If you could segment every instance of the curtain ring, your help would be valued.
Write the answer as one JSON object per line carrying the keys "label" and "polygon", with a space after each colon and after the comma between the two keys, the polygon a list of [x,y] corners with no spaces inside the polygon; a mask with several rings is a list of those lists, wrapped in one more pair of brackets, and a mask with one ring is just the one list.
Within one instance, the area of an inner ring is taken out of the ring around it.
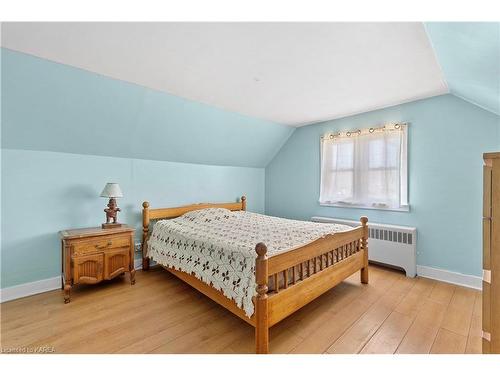
{"label": "curtain ring", "polygon": [[346,136],[350,137],[351,136],[351,132],[349,130],[347,133],[346,131]]}
{"label": "curtain ring", "polygon": [[375,132],[374,131],[374,128],[370,128],[369,131],[371,133]]}
{"label": "curtain ring", "polygon": [[334,137],[334,135],[332,134],[330,134],[330,139],[333,139]]}
{"label": "curtain ring", "polygon": [[359,136],[361,134],[361,130],[359,128],[357,132],[358,134]]}
{"label": "curtain ring", "polygon": [[401,127],[400,124],[395,124],[394,127],[395,129],[399,129]]}

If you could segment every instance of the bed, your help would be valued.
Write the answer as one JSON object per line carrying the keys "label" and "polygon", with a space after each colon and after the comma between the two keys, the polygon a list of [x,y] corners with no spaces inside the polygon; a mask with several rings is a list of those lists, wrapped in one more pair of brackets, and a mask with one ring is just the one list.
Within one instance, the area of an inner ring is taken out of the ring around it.
{"label": "bed", "polygon": [[176,276],[255,327],[256,353],[263,354],[269,352],[269,328],[279,322],[359,270],[361,282],[368,283],[367,217],[361,217],[359,226],[355,228],[341,225],[315,223],[284,219],[246,212],[246,197],[242,196],[238,203],[206,203],[170,208],[151,208],[148,202],[143,202],[143,270],[148,271],[151,259]]}

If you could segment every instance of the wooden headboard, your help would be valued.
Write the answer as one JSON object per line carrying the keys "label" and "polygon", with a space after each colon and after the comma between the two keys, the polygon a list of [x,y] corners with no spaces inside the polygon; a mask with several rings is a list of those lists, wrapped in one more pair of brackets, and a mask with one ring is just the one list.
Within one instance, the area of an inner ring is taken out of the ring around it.
{"label": "wooden headboard", "polygon": [[242,195],[240,202],[222,203],[202,203],[170,208],[157,208],[151,209],[148,201],[142,202],[143,210],[142,214],[143,218],[142,255],[143,253],[143,269],[146,270],[149,268],[149,258],[145,257],[146,242],[148,238],[150,221],[160,219],[168,219],[178,217],[188,212],[208,208],[225,208],[232,211],[246,211],[246,197]]}

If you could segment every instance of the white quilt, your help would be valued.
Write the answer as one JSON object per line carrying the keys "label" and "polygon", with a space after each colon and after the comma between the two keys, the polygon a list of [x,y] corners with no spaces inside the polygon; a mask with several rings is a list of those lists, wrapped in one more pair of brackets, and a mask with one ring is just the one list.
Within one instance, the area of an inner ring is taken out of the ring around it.
{"label": "white quilt", "polygon": [[233,212],[220,208],[211,208],[189,212],[175,219],[161,220],[155,223],[148,243],[147,254],[153,260],[163,265],[188,273],[193,273],[197,278],[219,290],[227,297],[234,300],[238,306],[244,310],[247,316],[252,316],[254,309],[252,298],[255,294],[255,245],[260,242],[264,242],[268,249],[268,256],[275,255],[309,243],[328,234],[353,229],[344,225],[291,220],[242,211]]}

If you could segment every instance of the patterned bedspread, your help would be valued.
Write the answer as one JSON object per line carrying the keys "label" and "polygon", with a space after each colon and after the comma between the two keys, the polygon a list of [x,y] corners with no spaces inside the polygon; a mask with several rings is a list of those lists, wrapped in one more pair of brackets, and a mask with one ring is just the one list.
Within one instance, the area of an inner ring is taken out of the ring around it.
{"label": "patterned bedspread", "polygon": [[199,279],[220,291],[227,297],[234,300],[239,307],[250,317],[254,311],[252,298],[255,294],[255,245],[260,242],[264,242],[268,249],[268,256],[275,255],[309,243],[328,234],[353,229],[344,225],[291,220],[242,211],[233,212],[222,208],[211,208],[189,212],[175,219],[161,220],[155,223],[148,244],[148,257],[163,265],[193,274]]}

